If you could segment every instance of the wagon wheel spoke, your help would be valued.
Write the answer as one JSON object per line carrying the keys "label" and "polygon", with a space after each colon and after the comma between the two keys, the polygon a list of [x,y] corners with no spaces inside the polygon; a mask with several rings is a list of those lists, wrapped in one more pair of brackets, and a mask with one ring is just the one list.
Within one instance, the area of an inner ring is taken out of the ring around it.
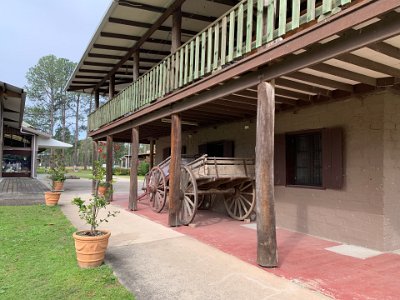
{"label": "wagon wheel spoke", "polygon": [[237,220],[244,220],[250,215],[254,208],[255,204],[255,186],[253,181],[250,180],[245,182],[241,183],[234,187],[235,189],[235,193],[227,196],[226,195],[224,203],[228,213],[231,217]]}
{"label": "wagon wheel spoke", "polygon": [[180,220],[181,224],[186,225],[190,224],[194,218],[197,210],[198,204],[198,198],[197,183],[195,177],[188,167],[183,166],[181,169],[180,188],[181,199],[179,215]]}
{"label": "wagon wheel spoke", "polygon": [[149,184],[149,188],[151,196],[150,199],[150,206],[153,210],[157,212],[161,212],[163,209],[165,205],[166,201],[166,179],[164,174],[162,170],[157,166],[151,170],[149,177],[150,175]]}

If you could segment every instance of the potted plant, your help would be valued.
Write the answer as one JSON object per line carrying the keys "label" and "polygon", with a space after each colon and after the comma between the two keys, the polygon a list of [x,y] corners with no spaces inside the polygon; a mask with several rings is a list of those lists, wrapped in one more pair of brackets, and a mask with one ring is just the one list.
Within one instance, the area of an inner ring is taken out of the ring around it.
{"label": "potted plant", "polygon": [[97,230],[98,226],[103,222],[108,222],[108,218],[116,215],[119,211],[108,211],[105,217],[101,218],[99,216],[99,211],[109,205],[104,196],[100,195],[95,194],[86,204],[80,197],[74,198],[73,203],[79,207],[79,215],[81,219],[85,220],[87,224],[91,226],[90,230],[79,231],[74,233],[73,236],[75,241],[75,245],[78,264],[81,268],[93,268],[101,265],[104,260],[106,250],[108,245],[108,241],[111,234],[108,230]]}
{"label": "potted plant", "polygon": [[106,175],[106,169],[102,166],[100,161],[95,161],[94,166],[92,179],[94,179],[96,183],[97,187],[95,193],[96,191],[98,195],[106,196],[107,197],[108,196],[108,192],[109,184],[105,179]]}
{"label": "potted plant", "polygon": [[72,203],[78,206],[79,210],[79,216],[91,227],[90,230],[78,231],[73,234],[75,245],[78,264],[81,268],[90,268],[100,266],[104,260],[105,252],[108,245],[108,240],[111,234],[108,230],[97,230],[98,226],[103,222],[108,222],[108,218],[116,215],[119,211],[108,211],[105,217],[101,218],[99,216],[99,211],[104,208],[109,204],[104,194],[100,195],[98,190],[101,182],[104,182],[105,170],[97,160],[93,172],[93,178],[96,182],[94,198],[90,198],[87,203],[79,197],[73,199]]}
{"label": "potted plant", "polygon": [[65,179],[66,181],[66,177],[65,175],[66,171],[61,159],[57,158],[56,157],[53,161],[54,165],[51,167],[49,172],[50,174],[50,178],[52,181],[52,187],[53,191],[63,191],[63,186]]}
{"label": "potted plant", "polygon": [[49,172],[50,174],[50,178],[52,181],[52,189],[51,191],[45,192],[45,202],[47,206],[53,206],[57,205],[60,198],[61,193],[59,192],[63,191],[63,184],[66,178],[65,175],[65,168],[61,162],[61,159],[54,157],[52,161],[53,161],[54,165],[51,167]]}
{"label": "potted plant", "polygon": [[48,206],[53,206],[57,205],[60,198],[61,192],[50,191],[46,191],[48,192],[45,192],[45,204]]}

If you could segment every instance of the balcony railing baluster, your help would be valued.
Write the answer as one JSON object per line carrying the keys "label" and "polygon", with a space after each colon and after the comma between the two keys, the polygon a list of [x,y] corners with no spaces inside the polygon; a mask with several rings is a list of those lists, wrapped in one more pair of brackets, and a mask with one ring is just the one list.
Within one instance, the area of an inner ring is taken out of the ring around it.
{"label": "balcony railing baluster", "polygon": [[291,11],[288,11],[288,0],[243,0],[194,37],[184,44],[174,53],[168,56],[112,99],[100,107],[89,115],[88,126],[91,131],[128,114],[134,112],[167,95],[221,68],[225,65],[239,59],[245,54],[284,35],[291,30],[295,30],[306,23],[337,12],[341,6],[348,4],[352,0],[324,0],[316,2],[315,0],[307,0],[307,8],[301,11],[301,0],[291,0]]}

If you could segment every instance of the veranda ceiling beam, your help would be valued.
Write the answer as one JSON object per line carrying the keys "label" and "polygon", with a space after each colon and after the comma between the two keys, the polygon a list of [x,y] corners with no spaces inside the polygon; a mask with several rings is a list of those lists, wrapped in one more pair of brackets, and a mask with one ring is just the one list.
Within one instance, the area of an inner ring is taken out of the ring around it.
{"label": "veranda ceiling beam", "polygon": [[127,52],[126,54],[113,68],[97,85],[97,89],[99,87],[113,74],[129,59],[131,58],[134,52],[140,49],[140,48],[146,41],[168,18],[176,9],[180,8],[182,4],[185,0],[175,0],[168,8],[158,19],[147,31],[141,38],[141,39],[134,44]]}
{"label": "veranda ceiling beam", "polygon": [[310,69],[336,76],[340,78],[345,78],[354,81],[367,84],[369,85],[376,86],[377,84],[376,79],[363,74],[358,73],[345,69],[326,64],[322,63],[314,66],[311,66]]}
{"label": "veranda ceiling beam", "polygon": [[[149,23],[141,22],[130,20],[123,19],[110,17],[109,20],[110,23],[114,23],[119,24],[136,27],[143,28],[148,28],[148,29],[152,28],[153,24]],[[172,28],[168,26],[160,26],[162,25],[158,26],[156,30],[170,32]],[[197,34],[197,32],[192,30],[182,29],[182,33],[185,34],[190,35],[192,36]]]}
{"label": "veranda ceiling beam", "polygon": [[[120,39],[136,41],[140,40],[140,36],[135,36],[131,35],[121,34],[109,32],[102,32],[101,31],[100,36],[104,37]],[[162,39],[150,38],[145,42],[161,44],[165,44],[170,45],[171,43],[171,41]]]}
{"label": "veranda ceiling beam", "polygon": [[[152,6],[154,5],[145,4],[127,0],[119,0],[119,5],[127,7],[131,7],[134,8],[153,12],[164,13],[167,9],[163,7]],[[182,12],[182,17],[192,19],[208,22],[212,22],[216,20],[216,17],[208,16],[187,12]]]}

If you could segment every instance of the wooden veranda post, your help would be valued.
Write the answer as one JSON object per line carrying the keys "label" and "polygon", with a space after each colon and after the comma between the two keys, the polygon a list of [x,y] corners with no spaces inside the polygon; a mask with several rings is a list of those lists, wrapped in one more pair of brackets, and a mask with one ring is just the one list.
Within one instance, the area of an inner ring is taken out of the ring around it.
{"label": "wooden veranda post", "polygon": [[274,201],[274,143],[275,101],[274,82],[261,82],[258,86],[257,121],[256,160],[256,202],[257,224],[257,262],[260,266],[267,267],[277,267],[277,255],[276,232]]}
{"label": "wooden veranda post", "polygon": [[100,103],[99,98],[100,98],[99,91],[97,88],[95,91],[95,109],[96,111],[99,107]]}
{"label": "wooden veranda post", "polygon": [[107,144],[106,169],[106,180],[108,187],[108,201],[112,201],[113,199],[113,189],[112,185],[113,175],[113,137],[111,136],[107,136]]}
{"label": "wooden veranda post", "polygon": [[149,166],[150,171],[154,166],[154,141],[152,138],[150,141],[150,149]]}
{"label": "wooden veranda post", "polygon": [[139,51],[135,51],[133,54],[133,82],[135,82],[139,77]]}
{"label": "wooden veranda post", "polygon": [[174,53],[181,45],[181,32],[182,16],[182,12],[180,7],[176,9],[172,15],[172,21],[171,42],[171,53]]}
{"label": "wooden veranda post", "polygon": [[169,186],[169,226],[174,227],[180,225],[178,216],[180,201],[180,179],[181,147],[182,143],[181,138],[181,117],[177,114],[173,114],[171,117],[171,152]]}
{"label": "wooden veranda post", "polygon": [[132,130],[131,155],[131,162],[130,177],[129,200],[129,204],[128,209],[136,211],[137,209],[137,204],[138,184],[138,176],[137,178],[138,165],[139,159],[138,161],[139,147],[139,128],[135,126]]}
{"label": "wooden veranda post", "polygon": [[[93,171],[95,167],[95,163],[98,159],[98,145],[97,141],[93,141],[92,144],[92,169]],[[96,191],[96,180],[94,179],[92,179],[92,194],[94,195]]]}
{"label": "wooden veranda post", "polygon": [[109,100],[110,100],[114,97],[115,91],[115,75],[113,75],[110,77],[109,84]]}

